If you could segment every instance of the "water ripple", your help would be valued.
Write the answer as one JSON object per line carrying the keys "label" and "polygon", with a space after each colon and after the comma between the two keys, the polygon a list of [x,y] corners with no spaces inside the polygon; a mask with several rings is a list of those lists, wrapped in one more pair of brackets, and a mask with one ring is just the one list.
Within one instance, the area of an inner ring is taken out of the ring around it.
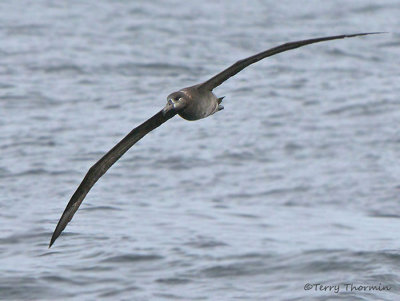
{"label": "water ripple", "polygon": [[123,254],[125,255],[111,256],[103,260],[102,261],[102,262],[109,263],[128,263],[146,261],[160,260],[164,258],[163,257],[159,255],[153,254]]}

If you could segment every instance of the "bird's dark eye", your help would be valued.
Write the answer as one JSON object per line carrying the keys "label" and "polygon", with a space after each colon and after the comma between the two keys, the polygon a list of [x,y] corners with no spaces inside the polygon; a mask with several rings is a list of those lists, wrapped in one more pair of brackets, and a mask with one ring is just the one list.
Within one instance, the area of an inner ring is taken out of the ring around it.
{"label": "bird's dark eye", "polygon": [[180,97],[178,96],[174,98],[175,101],[179,101]]}

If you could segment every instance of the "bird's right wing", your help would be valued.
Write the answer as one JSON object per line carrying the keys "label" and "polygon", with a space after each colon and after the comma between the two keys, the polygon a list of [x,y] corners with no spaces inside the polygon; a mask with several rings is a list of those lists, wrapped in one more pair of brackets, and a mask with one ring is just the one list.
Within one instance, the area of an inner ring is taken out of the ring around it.
{"label": "bird's right wing", "polygon": [[248,66],[261,60],[265,58],[282,52],[301,47],[309,44],[321,42],[330,40],[347,38],[366,35],[373,34],[379,34],[384,32],[373,32],[369,33],[361,33],[346,35],[340,35],[325,37],[304,40],[286,43],[278,46],[259,53],[244,59],[238,61],[226,69],[211,78],[203,83],[199,85],[199,88],[205,89],[211,91],[218,86]]}
{"label": "bird's right wing", "polygon": [[87,194],[93,186],[104,173],[129,149],[138,141],[151,131],[158,127],[176,114],[177,113],[165,115],[162,110],[134,129],[89,169],[89,170],[67,205],[65,210],[62,215],[52,236],[49,246],[50,248],[72,218]]}

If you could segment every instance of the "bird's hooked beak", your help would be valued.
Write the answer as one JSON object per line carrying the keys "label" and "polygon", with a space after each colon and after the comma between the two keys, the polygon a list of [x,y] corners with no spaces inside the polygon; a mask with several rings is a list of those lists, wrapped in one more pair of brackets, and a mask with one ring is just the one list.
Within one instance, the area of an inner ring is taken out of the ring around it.
{"label": "bird's hooked beak", "polygon": [[171,98],[169,99],[168,99],[167,103],[163,110],[162,110],[164,117],[171,117],[176,114],[177,114],[186,107],[186,100],[183,98],[179,98],[177,101]]}
{"label": "bird's hooked beak", "polygon": [[176,111],[174,101],[173,103],[172,99],[169,99],[167,102],[166,106],[162,110],[164,117],[168,117],[176,114],[177,113]]}

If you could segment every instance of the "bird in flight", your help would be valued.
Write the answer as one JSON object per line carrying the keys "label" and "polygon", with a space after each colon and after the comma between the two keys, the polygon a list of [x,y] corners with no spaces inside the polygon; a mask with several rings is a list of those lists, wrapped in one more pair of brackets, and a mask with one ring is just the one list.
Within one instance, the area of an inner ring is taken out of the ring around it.
{"label": "bird in flight", "polygon": [[283,52],[310,44],[326,41],[381,33],[383,32],[370,32],[345,35],[340,35],[310,39],[286,43],[238,61],[226,69],[202,83],[179,90],[170,94],[167,98],[167,102],[164,108],[152,117],[135,128],[90,168],[86,175],[71,198],[64,211],[58,223],[50,241],[49,249],[71,220],[75,213],[90,190],[100,177],[104,175],[111,166],[137,142],[150,132],[158,127],[177,114],[183,118],[192,121],[201,119],[209,116],[223,109],[221,103],[223,97],[218,98],[212,91],[231,77],[235,75],[248,66],[270,56]]}

